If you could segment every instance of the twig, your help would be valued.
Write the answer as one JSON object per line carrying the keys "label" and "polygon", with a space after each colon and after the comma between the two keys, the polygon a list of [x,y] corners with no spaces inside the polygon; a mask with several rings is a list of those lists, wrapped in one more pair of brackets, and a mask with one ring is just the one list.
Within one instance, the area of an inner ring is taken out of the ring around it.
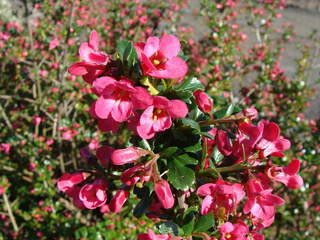
{"label": "twig", "polygon": [[18,232],[18,228],[19,229],[14,216],[12,212],[11,206],[7,195],[6,196],[6,192],[4,192],[3,195],[3,197],[5,204],[6,207],[10,218],[10,220],[13,226],[15,232]]}

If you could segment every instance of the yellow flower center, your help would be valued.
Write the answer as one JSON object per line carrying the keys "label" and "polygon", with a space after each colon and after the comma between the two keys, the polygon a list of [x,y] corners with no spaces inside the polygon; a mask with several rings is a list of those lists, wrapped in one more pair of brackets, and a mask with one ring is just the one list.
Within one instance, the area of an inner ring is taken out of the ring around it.
{"label": "yellow flower center", "polygon": [[228,239],[232,237],[233,236],[229,233],[228,232],[225,236],[226,239]]}
{"label": "yellow flower center", "polygon": [[156,59],[154,59],[153,62],[154,65],[159,65],[160,63],[160,61]]}

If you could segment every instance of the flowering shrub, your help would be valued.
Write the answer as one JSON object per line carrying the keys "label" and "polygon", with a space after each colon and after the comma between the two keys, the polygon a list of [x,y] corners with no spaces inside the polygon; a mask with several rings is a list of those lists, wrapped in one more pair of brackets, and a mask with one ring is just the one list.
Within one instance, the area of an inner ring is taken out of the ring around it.
{"label": "flowering shrub", "polygon": [[[91,115],[106,126],[103,131],[132,130],[124,144],[125,148],[115,150],[106,145],[112,152],[106,151],[100,156],[106,159],[103,167],[92,154],[89,162],[93,169],[83,170],[76,174],[66,174],[58,181],[58,186],[65,185],[67,177],[69,188],[59,188],[70,196],[77,207],[91,209],[110,205],[110,211],[120,212],[132,191],[140,201],[133,210],[136,217],[153,212],[152,218],[158,218],[158,229],[162,235],[157,235],[151,230],[146,234],[140,234],[137,239],[166,239],[199,236],[209,239],[246,239],[250,238],[263,239],[263,235],[257,232],[273,223],[277,206],[283,205],[285,201],[273,192],[272,183],[278,181],[293,189],[303,186],[303,180],[297,173],[300,167],[300,161],[294,158],[288,166],[283,167],[275,165],[269,156],[284,157],[283,151],[290,149],[290,141],[280,135],[280,130],[277,124],[264,120],[255,125],[251,122],[258,117],[258,112],[253,108],[241,110],[233,105],[215,112],[211,98],[200,90],[205,88],[198,80],[187,76],[187,65],[183,59],[177,56],[181,50],[179,40],[173,35],[163,35],[160,40],[156,37],[149,37],[145,43],[118,42],[115,56],[99,53],[105,59],[100,62],[92,62],[96,55],[92,51],[98,44],[98,33],[92,30],[89,43],[82,43],[79,50],[80,56],[85,62],[76,63],[68,69],[71,74],[86,73],[88,64],[94,73],[88,82],[87,75],[82,74],[85,81],[91,84],[93,91],[99,98],[91,105]],[[118,191],[109,203],[106,196],[111,194],[113,190]],[[89,182],[82,176],[89,175]],[[155,204],[159,205],[156,209],[150,207]],[[89,57],[82,57],[85,51]],[[79,181],[75,176],[81,175]]]}
{"label": "flowering shrub", "polygon": [[[317,34],[313,35],[315,45],[302,47],[295,74],[289,78],[287,73],[281,69],[280,58],[286,44],[294,39],[292,28],[285,26],[277,30],[275,24],[285,1],[203,1],[199,11],[209,28],[208,33],[197,41],[192,38],[192,29],[179,23],[186,6],[186,1],[96,1],[46,0],[31,3],[26,6],[23,22],[0,21],[1,88],[0,93],[0,159],[1,164],[0,191],[0,238],[57,239],[247,239],[272,239],[319,239],[318,163],[319,121],[305,119],[303,114],[312,92],[307,83],[308,73],[312,65],[310,60],[317,47]],[[248,28],[254,32],[254,36],[247,32]],[[250,86],[244,79],[252,79]]]}

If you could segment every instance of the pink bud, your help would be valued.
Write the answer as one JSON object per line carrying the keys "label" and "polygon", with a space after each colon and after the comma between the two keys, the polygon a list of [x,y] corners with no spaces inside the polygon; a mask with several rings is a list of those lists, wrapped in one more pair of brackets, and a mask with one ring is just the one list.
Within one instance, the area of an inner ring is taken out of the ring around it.
{"label": "pink bud", "polygon": [[107,167],[110,161],[111,156],[115,149],[109,146],[103,146],[99,148],[98,148],[96,152],[96,155],[100,162],[103,167]]}
{"label": "pink bud", "polygon": [[223,155],[228,156],[232,153],[232,146],[229,137],[226,132],[222,130],[218,130],[218,132],[216,136],[216,140],[217,146],[219,150]]}
{"label": "pink bud", "polygon": [[34,116],[33,118],[33,122],[36,126],[40,125],[41,121],[41,117],[37,116]]}
{"label": "pink bud", "polygon": [[210,99],[207,95],[207,94],[200,90],[198,90],[193,93],[193,94],[195,98],[197,104],[201,111],[207,113],[212,111],[213,104],[212,99]]}
{"label": "pink bud", "polygon": [[118,190],[114,197],[112,199],[109,205],[110,211],[115,212],[113,213],[118,213],[120,212],[122,207],[127,200],[129,196],[130,192],[125,190]]}
{"label": "pink bud", "polygon": [[74,185],[78,184],[85,180],[87,177],[87,173],[83,172],[76,172],[76,173],[69,174],[71,173],[64,173],[60,178],[58,181],[57,186],[60,192],[61,191],[66,192],[70,190],[74,187]]}
{"label": "pink bud", "polygon": [[145,151],[136,147],[127,147],[129,148],[115,150],[112,154],[111,159],[112,163],[115,165],[122,165],[135,162],[141,157],[145,154]]}
{"label": "pink bud", "polygon": [[172,208],[174,204],[174,200],[170,187],[169,183],[166,180],[162,179],[160,181],[156,182],[154,188],[157,196],[163,207],[163,208],[168,209]]}
{"label": "pink bud", "polygon": [[243,109],[243,114],[251,120],[259,118],[258,117],[258,112],[254,107],[250,107],[250,108]]}

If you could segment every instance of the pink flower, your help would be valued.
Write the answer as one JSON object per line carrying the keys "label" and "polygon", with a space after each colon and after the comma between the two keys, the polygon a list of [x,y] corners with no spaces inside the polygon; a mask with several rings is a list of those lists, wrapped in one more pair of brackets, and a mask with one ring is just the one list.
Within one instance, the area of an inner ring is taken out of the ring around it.
{"label": "pink flower", "polygon": [[149,229],[147,235],[146,233],[140,234],[138,236],[138,240],[167,240],[171,239],[171,235],[170,234],[160,235],[156,235],[153,230]]}
{"label": "pink flower", "polygon": [[115,213],[119,213],[120,212],[122,207],[129,197],[130,192],[126,190],[118,190],[117,192],[110,202],[109,206],[110,210],[111,211]]}
{"label": "pink flower", "polygon": [[93,107],[93,111],[96,116],[101,119],[107,119],[111,116],[116,122],[123,122],[127,120],[135,109],[143,109],[152,104],[152,98],[148,92],[144,88],[140,87],[133,87],[133,83],[126,79],[122,79],[118,81],[111,77],[103,77],[96,79],[93,83],[93,88],[96,94],[101,97],[94,103]]}
{"label": "pink flower", "polygon": [[163,35],[161,39],[157,37],[149,37],[145,43],[140,42],[135,44],[136,51],[141,62],[141,65],[145,75],[157,78],[162,78],[175,79],[179,78],[184,77],[188,70],[188,67],[185,61],[181,58],[177,56],[180,50],[180,42],[175,36],[171,35]]}
{"label": "pink flower", "polygon": [[171,118],[183,118],[187,115],[188,111],[187,105],[183,101],[179,100],[168,100],[167,98],[160,96],[155,96],[153,99],[153,105],[149,106],[142,114],[139,121],[137,128],[138,133],[141,138],[148,139],[153,138],[156,132],[164,131],[170,128],[172,124]]}
{"label": "pink flower", "polygon": [[88,83],[92,83],[95,79],[105,71],[106,64],[109,62],[110,57],[103,52],[99,51],[99,37],[96,31],[94,29],[90,35],[89,42],[85,42],[80,45],[79,52],[80,58],[84,61],[78,62],[69,67],[68,71],[72,74],[78,76],[83,76],[84,80],[88,82]]}
{"label": "pink flower", "polygon": [[114,151],[113,152],[111,156],[111,160],[114,165],[122,165],[135,162],[143,156],[147,154],[147,151],[144,151],[146,150],[135,147],[132,146],[124,149],[118,149]]}
{"label": "pink flower", "polygon": [[84,209],[86,208],[81,200],[80,201],[79,194],[81,189],[82,188],[78,186],[74,186],[70,191],[66,192],[68,196],[72,198],[73,200],[73,202],[74,206],[75,206],[80,209]]}
{"label": "pink flower", "polygon": [[300,167],[300,160],[296,159],[293,159],[288,166],[284,167],[272,167],[267,170],[267,174],[270,179],[280,182],[284,184],[289,188],[296,189],[296,188],[300,188],[303,184],[303,179],[296,173],[299,171]]}
{"label": "pink flower", "polygon": [[250,213],[256,218],[264,220],[268,220],[274,217],[275,213],[275,206],[279,206],[284,204],[284,200],[279,197],[279,196],[272,194],[272,188],[264,188],[261,182],[257,179],[251,179],[246,183],[246,187],[248,194],[248,199],[244,206],[244,213],[246,214]]}
{"label": "pink flower", "polygon": [[81,189],[79,193],[79,198],[82,202],[85,207],[89,209],[94,209],[101,206],[105,204],[107,197],[106,191],[108,184],[102,179],[96,179],[93,183],[89,184],[85,184]]}
{"label": "pink flower", "polygon": [[276,156],[280,157],[285,156],[281,152],[289,149],[290,147],[290,141],[280,136],[280,129],[276,123],[270,122],[266,120],[263,120],[259,122],[259,127],[260,125],[263,129],[262,136],[256,147],[257,149],[261,150],[260,154],[262,158],[264,158],[270,155],[272,156]]}
{"label": "pink flower", "polygon": [[[98,119],[98,126],[99,130],[103,132],[107,132],[111,131],[114,134],[116,134],[120,123],[115,121],[112,117],[110,117],[106,119]],[[95,105],[92,105],[92,109],[94,106]],[[92,115],[95,116],[95,114]],[[93,109],[92,111],[94,111]]]}
{"label": "pink flower", "polygon": [[244,222],[240,221],[238,223],[234,224],[227,222],[220,226],[219,229],[220,234],[221,232],[221,236],[220,240],[247,240],[247,238],[246,236],[249,232],[249,228]]}
{"label": "pink flower", "polygon": [[49,50],[51,50],[57,47],[58,45],[59,47],[59,41],[56,37],[55,39],[51,40],[49,44]]}
{"label": "pink flower", "polygon": [[212,99],[208,97],[208,95],[201,90],[198,90],[194,92],[193,95],[195,97],[196,103],[202,112],[208,113],[212,111],[213,104]]}
{"label": "pink flower", "polygon": [[3,151],[7,154],[9,154],[11,147],[12,146],[8,143],[0,143],[0,151]]}
{"label": "pink flower", "polygon": [[68,130],[64,132],[63,131],[62,136],[63,138],[68,141],[71,141],[73,137],[73,133],[72,130]]}
{"label": "pink flower", "polygon": [[89,42],[85,42],[81,44],[79,50],[79,54],[81,59],[88,63],[99,64],[106,64],[109,60],[109,56],[103,52],[99,51],[99,38],[98,34],[94,29],[90,34]]}
{"label": "pink flower", "polygon": [[88,176],[88,174],[84,172],[76,172],[76,173],[69,174],[71,173],[64,173],[60,178],[58,181],[57,186],[58,190],[63,192],[67,192],[72,189],[75,185],[80,183],[84,181]]}
{"label": "pink flower", "polygon": [[245,193],[241,184],[233,184],[220,179],[214,183],[205,184],[199,187],[196,193],[201,196],[205,196],[205,197],[202,203],[201,210],[201,215],[205,215],[212,211],[213,211],[215,215],[223,218],[226,216],[219,216],[219,213],[222,212],[226,215],[231,214],[237,207],[239,203],[244,197]]}
{"label": "pink flower", "polygon": [[103,167],[107,167],[111,159],[112,154],[115,150],[115,149],[109,146],[101,146],[103,147],[99,147],[96,152],[96,156],[100,162]]}
{"label": "pink flower", "polygon": [[33,122],[36,126],[40,125],[41,121],[42,121],[41,117],[37,116],[33,116],[32,118]]}
{"label": "pink flower", "polygon": [[157,196],[163,207],[163,208],[168,209],[172,208],[174,204],[174,200],[170,187],[169,183],[166,180],[162,179],[159,181],[155,182],[154,188]]}
{"label": "pink flower", "polygon": [[251,120],[259,118],[258,117],[258,111],[253,107],[249,107],[251,108],[246,108],[242,110],[243,114]]}

